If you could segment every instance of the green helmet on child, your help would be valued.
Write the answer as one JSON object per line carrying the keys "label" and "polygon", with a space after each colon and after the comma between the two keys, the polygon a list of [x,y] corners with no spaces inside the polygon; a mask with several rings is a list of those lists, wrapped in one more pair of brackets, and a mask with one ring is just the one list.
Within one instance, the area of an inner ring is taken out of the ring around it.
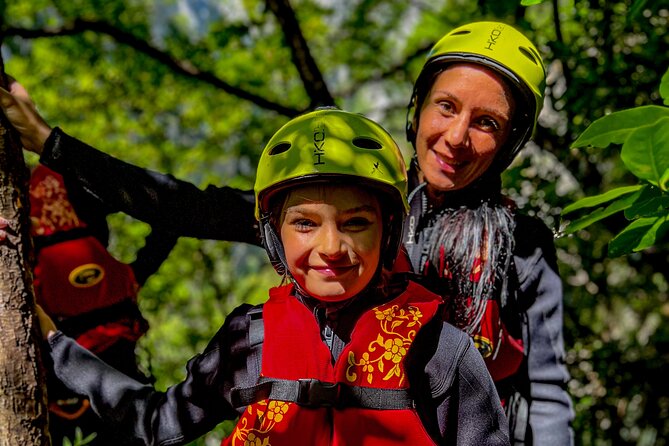
{"label": "green helmet on child", "polygon": [[397,255],[401,240],[404,217],[408,211],[407,194],[407,173],[402,153],[390,134],[375,122],[361,115],[334,108],[322,108],[292,119],[276,132],[264,149],[259,161],[254,189],[255,195],[255,216],[260,222],[263,241],[274,266],[282,274],[286,271],[280,242],[271,221],[272,199],[277,193],[295,186],[320,182],[329,184],[346,183],[372,188],[383,195],[384,237],[381,256],[386,267],[391,267]]}
{"label": "green helmet on child", "polygon": [[513,90],[516,97],[517,110],[513,120],[513,129],[505,145],[498,154],[498,171],[505,169],[533,134],[543,103],[546,73],[544,65],[537,49],[531,41],[512,26],[499,22],[482,21],[470,23],[459,27],[446,34],[433,46],[415,84],[407,116],[407,139],[415,146],[416,128],[419,117],[420,109],[437,75],[453,63],[471,63],[481,65],[493,70],[503,78]]}

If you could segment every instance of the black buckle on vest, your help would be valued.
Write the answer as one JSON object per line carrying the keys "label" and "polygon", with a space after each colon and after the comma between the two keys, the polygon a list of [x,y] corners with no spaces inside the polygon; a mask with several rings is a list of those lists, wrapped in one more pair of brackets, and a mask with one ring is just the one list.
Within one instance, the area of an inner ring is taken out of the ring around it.
{"label": "black buckle on vest", "polygon": [[298,379],[298,394],[295,402],[300,405],[308,407],[336,407],[340,401],[341,389],[340,383],[330,383],[321,381],[316,379]]}

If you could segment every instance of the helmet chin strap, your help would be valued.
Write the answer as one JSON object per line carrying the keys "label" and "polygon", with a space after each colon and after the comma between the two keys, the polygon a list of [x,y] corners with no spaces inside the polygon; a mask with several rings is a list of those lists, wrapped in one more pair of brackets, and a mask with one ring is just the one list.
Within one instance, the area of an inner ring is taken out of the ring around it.
{"label": "helmet chin strap", "polygon": [[307,304],[305,298],[319,300],[313,297],[300,286],[290,273],[281,240],[276,231],[271,223],[270,214],[266,214],[261,217],[260,221],[262,241],[268,255],[271,263],[277,273],[284,278],[288,278],[295,288],[296,295],[303,303]]}
{"label": "helmet chin strap", "polygon": [[287,263],[283,246],[279,237],[271,224],[269,214],[261,216],[260,222],[262,241],[272,265],[279,275],[284,276],[288,274]]}

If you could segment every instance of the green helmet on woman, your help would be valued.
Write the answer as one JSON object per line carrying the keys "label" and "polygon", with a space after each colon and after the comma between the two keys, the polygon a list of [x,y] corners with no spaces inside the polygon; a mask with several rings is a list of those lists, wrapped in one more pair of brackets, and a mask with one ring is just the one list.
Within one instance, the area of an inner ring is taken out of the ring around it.
{"label": "green helmet on woman", "polygon": [[513,129],[507,142],[498,155],[498,159],[502,164],[500,171],[507,166],[532,135],[543,103],[546,73],[542,59],[533,43],[515,28],[500,22],[483,21],[466,24],[451,31],[444,36],[433,46],[415,83],[407,117],[407,139],[415,146],[416,128],[419,117],[420,109],[437,75],[453,63],[470,63],[482,65],[498,73],[510,86],[514,92],[518,106],[513,121]]}
{"label": "green helmet on woman", "polygon": [[395,261],[400,244],[404,218],[408,210],[406,168],[401,151],[389,133],[375,122],[361,115],[333,108],[323,108],[292,119],[277,131],[267,144],[260,157],[254,190],[256,207],[255,214],[261,225],[263,241],[273,263],[280,273],[285,273],[280,243],[271,219],[273,198],[279,193],[295,186],[317,182],[328,184],[346,183],[373,188],[384,196],[382,211],[384,218],[384,241],[381,255],[387,268]]}

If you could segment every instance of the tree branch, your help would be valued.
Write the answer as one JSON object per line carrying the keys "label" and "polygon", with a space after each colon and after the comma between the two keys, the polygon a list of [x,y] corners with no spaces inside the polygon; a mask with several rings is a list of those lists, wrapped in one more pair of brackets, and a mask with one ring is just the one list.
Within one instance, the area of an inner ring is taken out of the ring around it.
{"label": "tree branch", "polygon": [[66,36],[81,34],[87,31],[108,35],[118,42],[128,46],[152,58],[178,74],[204,82],[239,98],[253,103],[258,106],[289,117],[294,117],[303,111],[281,105],[237,87],[233,86],[221,79],[211,72],[199,69],[190,62],[176,59],[169,54],[151,45],[144,40],[138,38],[132,34],[104,21],[93,21],[81,19],[76,19],[73,23],[56,28],[30,29],[11,27],[4,30],[5,36],[18,36],[29,39],[34,39],[47,37]]}
{"label": "tree branch", "polygon": [[554,26],[556,34],[556,40],[564,46],[564,41],[561,29],[561,25],[559,13],[559,6],[557,0],[552,0],[552,9]]}
{"label": "tree branch", "polygon": [[[431,42],[414,50],[413,53],[409,54],[402,63],[396,64],[389,67],[382,71],[378,72],[364,80],[364,84],[372,83],[382,81],[391,78],[399,73],[403,73],[408,77],[412,74],[407,70],[413,60],[420,58],[424,61],[426,55],[433,46],[435,42]],[[350,90],[339,91],[339,96],[346,97],[354,93]],[[416,79],[409,79],[413,84]],[[356,90],[360,88],[359,84],[356,88]],[[407,99],[407,105],[409,100]]]}
{"label": "tree branch", "polygon": [[336,104],[328,89],[321,72],[312,56],[298,22],[294,11],[290,5],[288,0],[267,0],[266,4],[276,17],[282,29],[287,44],[291,51],[293,62],[299,73],[308,95],[311,100],[311,109],[320,106],[330,106]]}

